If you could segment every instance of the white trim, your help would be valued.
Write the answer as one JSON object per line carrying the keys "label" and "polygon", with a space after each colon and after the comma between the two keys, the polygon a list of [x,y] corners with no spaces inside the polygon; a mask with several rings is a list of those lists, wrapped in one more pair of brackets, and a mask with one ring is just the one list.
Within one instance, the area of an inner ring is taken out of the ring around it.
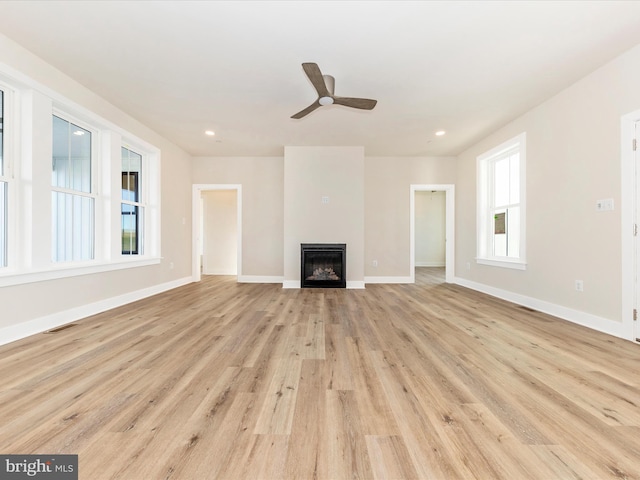
{"label": "white trim", "polygon": [[634,223],[638,221],[635,217],[636,189],[635,185],[636,173],[634,166],[636,154],[633,150],[632,142],[635,136],[635,128],[636,122],[640,122],[640,109],[621,117],[621,234],[621,271],[622,275],[621,292],[621,300],[623,333],[622,337],[634,341],[636,337],[633,316],[633,309],[639,307],[636,303],[636,294],[635,290],[638,286],[635,279],[636,247],[636,238],[633,234]]}
{"label": "white trim", "polygon": [[301,289],[300,280],[283,280],[282,284],[282,288],[289,289]]}
{"label": "white trim", "polygon": [[364,284],[406,284],[415,283],[415,274],[412,278],[412,276],[369,276],[364,278]]}
{"label": "white trim", "polygon": [[439,262],[416,262],[414,267],[445,267],[447,263]]}
{"label": "white trim", "polygon": [[465,279],[457,277],[454,282],[461,286],[529,308],[582,326],[587,327],[606,334],[625,339],[625,329],[622,323],[555,304],[534,298],[518,294]]}
{"label": "white trim", "polygon": [[267,276],[239,275],[237,281],[240,283],[283,283],[285,277],[281,276]]}
{"label": "white trim", "polygon": [[365,282],[363,281],[347,281],[346,284],[346,288],[349,289],[364,289],[365,287]]}
{"label": "white trim", "polygon": [[17,208],[19,195],[17,191],[19,183],[15,180],[21,173],[19,159],[21,154],[20,150],[21,144],[21,100],[20,93],[14,86],[4,83],[0,76],[0,89],[3,93],[3,107],[4,111],[0,113],[3,117],[3,130],[2,139],[4,152],[0,152],[3,157],[4,172],[0,173],[0,182],[5,182],[6,193],[5,230],[5,264],[0,263],[0,273],[10,268],[15,267],[18,259],[18,239],[17,228],[18,220]]}
{"label": "white trim", "polygon": [[480,258],[476,258],[476,262],[479,264],[514,269],[522,270],[526,270],[527,263],[516,260],[503,260]]}
{"label": "white trim", "polygon": [[107,299],[27,321],[0,329],[0,345],[9,343],[39,333],[118,307],[191,283],[191,276],[113,297]]}
{"label": "white trim", "polygon": [[[19,121],[12,122],[18,127],[13,129],[11,138],[15,155],[11,155],[11,174],[9,218],[9,266],[0,270],[0,286],[14,285],[147,265],[158,263],[161,256],[160,247],[160,152],[158,148],[84,107],[5,64],[0,63],[0,81],[12,85],[10,91],[15,92],[14,100]],[[118,156],[111,156],[113,136],[127,138],[152,159],[155,167],[150,173],[149,191],[153,188],[154,196],[149,201],[146,227],[145,254],[132,261],[121,257],[120,250],[115,254],[110,246],[119,244],[119,230],[113,230],[113,198],[119,198],[120,178],[114,183],[109,173],[114,169],[114,162],[120,165],[120,144],[117,145]],[[94,246],[93,259],[82,262],[52,262],[52,230],[45,227],[51,223],[51,190],[63,191],[94,199]],[[92,135],[92,186],[90,194],[51,186],[51,164],[42,160],[50,156],[52,149],[50,138],[52,114],[90,131]]]}
{"label": "white trim", "polygon": [[[526,131],[479,155],[476,159],[476,262],[484,265],[525,270],[527,265],[526,258]],[[488,204],[488,195],[491,188],[486,185],[489,181],[493,182],[488,171],[489,164],[494,158],[504,154],[517,146],[519,154],[519,207],[520,211],[519,258],[496,257],[489,255],[489,249],[493,250],[489,223],[488,212],[493,206]]]}
{"label": "white trim", "polygon": [[201,280],[199,245],[202,234],[200,228],[201,204],[202,192],[206,191],[227,190],[235,190],[237,197],[237,275],[238,279],[242,277],[242,184],[192,184],[192,273],[193,281],[197,282]]}
{"label": "white trim", "polygon": [[[455,184],[410,184],[410,269],[409,273],[410,283],[415,283],[415,193],[419,191],[445,191],[445,282],[452,283],[455,277]],[[389,282],[368,282],[371,283],[391,283]],[[387,278],[385,277],[368,277],[371,278]],[[393,283],[405,283],[403,282],[390,282]]]}
{"label": "white trim", "polygon": [[161,262],[161,257],[140,257],[133,259],[122,259],[117,261],[105,262],[78,263],[74,264],[68,262],[55,265],[48,269],[28,270],[17,271],[12,269],[5,269],[8,271],[0,271],[0,287],[10,286],[77,276],[151,265],[157,264]]}

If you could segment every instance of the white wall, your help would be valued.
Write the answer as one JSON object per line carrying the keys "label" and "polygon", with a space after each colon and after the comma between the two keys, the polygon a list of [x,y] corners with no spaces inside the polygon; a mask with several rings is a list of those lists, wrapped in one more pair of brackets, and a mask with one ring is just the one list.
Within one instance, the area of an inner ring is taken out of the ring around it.
{"label": "white wall", "polygon": [[416,191],[415,196],[415,266],[437,267],[441,267],[445,265],[445,228],[446,224],[445,219],[445,202],[446,196],[444,191]]}
{"label": "white wall", "polygon": [[[459,156],[456,192],[457,215],[456,230],[467,234],[458,234],[456,246],[456,270],[461,283],[511,297],[592,327],[619,335],[621,322],[632,312],[621,312],[621,232],[632,227],[622,225],[620,212],[621,198],[621,116],[640,107],[640,45],[609,63],[475,145]],[[527,235],[527,271],[518,271],[476,264],[474,259],[476,252],[476,157],[486,151],[521,132],[527,133]],[[613,197],[616,207],[614,211],[596,212],[596,200]],[[584,281],[584,292],[575,291],[575,279]]]}

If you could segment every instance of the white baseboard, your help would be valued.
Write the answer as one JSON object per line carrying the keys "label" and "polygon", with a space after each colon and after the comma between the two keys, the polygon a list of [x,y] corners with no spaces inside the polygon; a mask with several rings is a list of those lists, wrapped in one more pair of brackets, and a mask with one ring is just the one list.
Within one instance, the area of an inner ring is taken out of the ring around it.
{"label": "white baseboard", "polygon": [[415,265],[417,267],[444,267],[447,265],[443,262],[416,262]]}
{"label": "white baseboard", "polygon": [[456,277],[454,283],[489,295],[557,317],[561,319],[587,327],[597,331],[621,338],[629,340],[624,334],[623,323],[608,319],[555,304],[534,298],[511,292],[461,278]]}
{"label": "white baseboard", "polygon": [[363,281],[347,281],[346,286],[347,289],[364,289],[365,287],[365,282]]}
{"label": "white baseboard", "polygon": [[93,303],[48,315],[0,329],[0,345],[5,344],[67,324],[99,313],[179,287],[192,282],[192,277],[186,277],[174,281],[139,290]]}
{"label": "white baseboard", "polygon": [[283,283],[283,276],[260,276],[246,275],[242,275],[237,277],[237,281],[240,283]]}
{"label": "white baseboard", "polygon": [[370,283],[371,284],[404,284],[415,283],[410,276],[403,277],[399,276],[371,276],[369,277],[364,277],[364,283],[366,284]]}

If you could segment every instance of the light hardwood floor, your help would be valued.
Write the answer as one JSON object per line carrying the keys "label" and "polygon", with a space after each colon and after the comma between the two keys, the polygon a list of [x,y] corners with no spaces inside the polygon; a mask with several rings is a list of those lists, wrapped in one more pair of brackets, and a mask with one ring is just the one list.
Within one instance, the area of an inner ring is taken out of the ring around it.
{"label": "light hardwood floor", "polygon": [[640,346],[456,286],[442,284],[443,270],[418,268],[417,285],[368,285],[365,290],[323,289],[284,290],[278,285],[238,284],[230,277],[203,277],[203,281],[83,320],[57,332],[41,334],[0,347],[0,453],[78,453],[81,480],[322,479],[640,479]]}

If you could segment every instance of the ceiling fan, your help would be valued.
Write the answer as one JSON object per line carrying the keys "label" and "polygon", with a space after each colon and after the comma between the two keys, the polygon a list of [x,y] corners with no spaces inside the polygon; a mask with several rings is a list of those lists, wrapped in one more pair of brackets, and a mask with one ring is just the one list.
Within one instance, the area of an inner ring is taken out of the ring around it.
{"label": "ceiling fan", "polygon": [[299,119],[307,115],[321,106],[334,104],[366,110],[372,110],[375,106],[378,100],[334,96],[335,79],[331,76],[322,74],[317,64],[313,63],[303,63],[302,66],[305,72],[318,93],[318,99],[306,108],[290,117],[294,119]]}

